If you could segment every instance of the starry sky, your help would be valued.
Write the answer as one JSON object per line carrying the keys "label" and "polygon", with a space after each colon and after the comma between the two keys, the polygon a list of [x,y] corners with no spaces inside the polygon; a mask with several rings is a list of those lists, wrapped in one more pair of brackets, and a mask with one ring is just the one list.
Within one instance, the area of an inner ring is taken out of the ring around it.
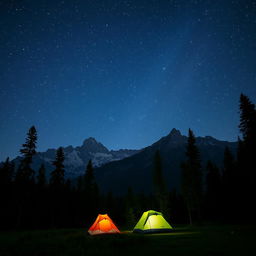
{"label": "starry sky", "polygon": [[238,128],[239,117],[238,106],[240,92],[246,94],[255,103],[256,97],[256,1],[240,0],[121,0],[69,0],[57,1],[45,0],[0,0],[0,160],[16,156],[29,128],[34,124],[38,131],[38,150],[43,151],[49,148],[71,145],[80,146],[85,138],[92,136],[110,149],[129,148],[140,148],[149,145],[169,133],[173,126],[186,135],[188,128],[192,128],[197,136],[210,135],[222,140],[235,141],[239,133]]}

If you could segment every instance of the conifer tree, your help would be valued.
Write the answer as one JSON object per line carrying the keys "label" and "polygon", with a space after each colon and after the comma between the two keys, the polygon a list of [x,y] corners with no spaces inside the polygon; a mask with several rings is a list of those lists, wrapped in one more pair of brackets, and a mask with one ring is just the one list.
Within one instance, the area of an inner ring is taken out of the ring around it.
{"label": "conifer tree", "polygon": [[97,214],[99,199],[99,192],[97,184],[94,176],[94,172],[92,162],[90,159],[87,165],[85,174],[84,179],[84,183],[85,189],[84,191],[86,204],[89,206],[91,206],[87,210],[88,213],[91,218]]}
{"label": "conifer tree", "polygon": [[[251,207],[255,198],[256,194],[255,190],[256,178],[256,141],[256,112],[255,105],[251,102],[249,98],[242,93],[240,96],[240,122],[239,127],[243,137],[243,140],[240,141],[238,151],[238,174],[240,178],[239,184],[241,189],[240,197],[241,207],[241,214],[245,218],[249,219],[254,217],[256,213],[255,207]],[[245,216],[245,212],[249,213]]]}
{"label": "conifer tree", "polygon": [[255,146],[256,142],[256,114],[255,105],[251,102],[249,98],[243,94],[241,94],[240,97],[240,123],[239,127],[241,132],[242,133],[244,142],[249,145],[252,144]]}
{"label": "conifer tree", "polygon": [[156,206],[168,219],[168,194],[165,181],[163,176],[162,163],[161,156],[159,150],[157,150],[154,157],[154,161],[153,178],[153,193]]}
{"label": "conifer tree", "polygon": [[94,176],[94,174],[92,162],[90,159],[87,165],[85,174],[84,178],[85,184],[85,189],[87,193],[91,193],[93,191],[94,187],[96,184]]}
{"label": "conifer tree", "polygon": [[29,130],[27,134],[26,142],[23,144],[21,149],[20,150],[21,155],[22,153],[23,158],[21,161],[16,174],[16,182],[26,184],[34,181],[34,169],[33,171],[30,165],[31,165],[33,156],[36,154],[37,133],[35,126],[32,126]]}
{"label": "conifer tree", "polygon": [[240,142],[240,150],[243,156],[241,160],[243,161],[242,165],[248,172],[246,173],[250,176],[246,178],[251,178],[254,180],[256,176],[255,174],[256,164],[255,157],[256,159],[256,112],[255,105],[250,101],[248,97],[242,94],[241,93],[240,100],[240,123],[239,127],[241,132],[243,136],[243,140],[241,141]]}
{"label": "conifer tree", "polygon": [[26,142],[22,145],[22,150],[21,148],[20,152],[23,156],[26,162],[30,164],[32,162],[32,158],[36,153],[37,134],[37,132],[35,126],[32,126],[29,130],[27,134]]}
{"label": "conifer tree", "polygon": [[255,159],[256,157],[256,113],[255,106],[246,95],[241,94],[240,99],[240,125],[239,123],[240,132],[242,133],[243,139],[240,143],[240,160],[243,162],[239,164],[246,172],[246,177],[247,175],[245,182],[248,182],[248,179],[252,179],[255,183],[256,173],[255,175],[256,163]]}
{"label": "conifer tree", "polygon": [[33,125],[29,130],[27,134],[27,138],[20,151],[23,157],[18,167],[15,178],[15,197],[16,201],[15,204],[17,208],[15,211],[17,212],[16,227],[20,228],[23,226],[27,226],[32,223],[34,207],[32,206],[35,194],[35,186],[34,176],[35,172],[31,167],[33,157],[36,153],[37,133],[36,129]]}
{"label": "conifer tree", "polygon": [[65,206],[64,208],[65,203],[64,192],[64,176],[65,172],[64,165],[64,160],[65,160],[63,148],[59,147],[56,152],[56,157],[54,162],[53,160],[53,166],[54,164],[55,168],[51,173],[50,182],[50,191],[51,197],[50,197],[51,217],[51,225],[54,227],[62,227],[64,223],[64,217],[63,213],[65,210]]}
{"label": "conifer tree", "polygon": [[53,164],[55,167],[56,168],[52,171],[50,181],[51,185],[56,186],[60,186],[64,185],[64,176],[65,172],[64,167],[64,160],[65,160],[63,148],[61,147],[59,147],[56,152],[56,158],[54,162],[53,160]]}
{"label": "conifer tree", "polygon": [[189,129],[188,140],[186,151],[186,161],[181,165],[182,171],[182,192],[187,206],[190,224],[192,224],[195,217],[200,222],[201,214],[202,188],[202,174],[200,156],[198,149],[196,145],[196,140],[194,135],[191,129]]}

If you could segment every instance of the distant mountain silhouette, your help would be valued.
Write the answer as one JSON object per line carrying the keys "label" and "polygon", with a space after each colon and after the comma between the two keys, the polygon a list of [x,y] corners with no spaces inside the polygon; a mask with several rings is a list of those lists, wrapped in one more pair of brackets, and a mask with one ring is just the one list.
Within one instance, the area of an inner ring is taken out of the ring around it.
{"label": "distant mountain silhouette", "polygon": [[[108,163],[95,170],[97,181],[102,191],[106,192],[111,191],[116,194],[122,194],[126,193],[129,186],[133,188],[137,192],[141,192],[148,193],[152,191],[152,172],[154,155],[157,149],[159,150],[161,155],[165,178],[169,188],[179,188],[180,182],[180,164],[185,158],[185,150],[187,141],[187,137],[181,134],[179,130],[173,129],[169,134],[153,144],[143,149],[139,152],[127,158],[121,159],[123,160]],[[229,147],[232,152],[235,152],[237,146],[237,142],[220,141],[210,136],[196,138],[196,143],[199,149],[203,165],[209,160],[211,160],[221,167],[222,165],[224,150],[226,146]]]}
{"label": "distant mountain silhouette", "polygon": [[[102,144],[95,139],[91,137],[85,140],[81,146],[75,147],[72,146],[64,147],[65,161],[65,177],[75,179],[79,176],[84,174],[87,163],[91,158],[95,169],[95,175],[101,191],[106,192],[111,191],[116,194],[121,194],[125,193],[130,185],[137,192],[141,191],[147,193],[152,191],[152,173],[154,153],[159,149],[163,162],[164,174],[169,188],[179,188],[180,180],[180,163],[185,159],[185,149],[187,141],[187,136],[181,135],[180,130],[172,129],[170,133],[153,144],[140,150],[131,150],[127,149],[115,150],[109,150]],[[237,146],[237,142],[220,141],[210,136],[205,137],[197,137],[196,142],[199,148],[203,165],[208,160],[215,162],[218,166],[222,165],[224,149],[227,145],[233,153]],[[32,168],[37,171],[42,163],[45,163],[47,177],[53,169],[52,162],[55,159],[56,149],[49,149],[44,152],[38,152],[33,158]],[[13,160],[17,168],[22,157],[18,157]]]}
{"label": "distant mountain silhouette", "polygon": [[[69,146],[64,148],[65,159],[64,163],[65,167],[65,178],[74,178],[85,173],[85,169],[88,162],[91,159],[93,163],[94,167],[98,167],[108,162],[112,161],[116,161],[132,155],[140,151],[138,150],[130,150],[126,149],[114,150],[108,150],[102,143],[98,142],[94,138],[90,137],[84,141],[82,145],[77,147]],[[56,149],[49,149],[45,152],[38,152],[33,158],[32,168],[37,171],[42,163],[45,164],[47,176],[53,170],[52,161],[54,161],[56,153]],[[13,160],[16,167],[17,167],[22,157],[18,157]]]}

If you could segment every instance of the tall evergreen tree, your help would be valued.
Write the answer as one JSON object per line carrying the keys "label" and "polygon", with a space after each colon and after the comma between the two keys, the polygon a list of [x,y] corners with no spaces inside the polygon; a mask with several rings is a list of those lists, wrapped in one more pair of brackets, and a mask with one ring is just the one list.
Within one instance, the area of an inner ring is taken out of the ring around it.
{"label": "tall evergreen tree", "polygon": [[21,149],[20,150],[21,155],[22,153],[23,158],[21,161],[16,174],[16,181],[19,183],[28,183],[34,180],[34,172],[30,165],[31,165],[33,156],[36,154],[37,133],[35,126],[32,126],[29,130],[27,134],[26,142],[23,144]]}
{"label": "tall evergreen tree", "polygon": [[50,206],[52,210],[51,213],[51,223],[52,227],[63,227],[64,223],[64,215],[65,209],[64,204],[65,206],[64,190],[65,192],[64,183],[65,182],[64,177],[65,171],[64,166],[64,162],[65,158],[63,148],[59,147],[56,152],[56,157],[54,162],[53,160],[53,166],[54,164],[55,168],[51,173],[50,182],[50,191],[51,195],[50,200]]}
{"label": "tall evergreen tree", "polygon": [[26,140],[22,147],[20,151],[23,157],[17,170],[15,179],[16,201],[15,205],[18,207],[15,210],[17,213],[16,227],[20,228],[24,226],[30,227],[28,224],[32,225],[33,221],[34,212],[33,204],[35,193],[34,181],[34,177],[35,171],[31,168],[32,158],[36,153],[37,133],[36,129],[33,125],[28,131]]}
{"label": "tall evergreen tree", "polygon": [[[243,217],[247,219],[251,219],[255,217],[256,211],[252,206],[255,199],[256,194],[255,190],[256,178],[256,132],[256,111],[255,106],[246,95],[240,94],[240,122],[239,127],[243,137],[243,140],[239,142],[238,161],[238,169],[240,180],[240,189],[241,187],[240,199],[242,208],[241,215],[244,215]],[[249,213],[245,216],[245,212]]]}
{"label": "tall evergreen tree", "polygon": [[85,174],[84,179],[85,186],[86,192],[91,193],[89,192],[93,191],[94,187],[96,184],[95,180],[93,167],[92,162],[90,159],[87,165]]}
{"label": "tall evergreen tree", "polygon": [[247,183],[250,179],[254,184],[256,182],[255,177],[256,179],[256,171],[255,173],[256,165],[256,160],[255,162],[256,154],[256,114],[255,105],[250,101],[248,97],[242,94],[241,93],[240,100],[240,125],[239,123],[240,132],[242,133],[243,139],[240,143],[240,150],[241,156],[239,160],[241,160],[242,161],[241,166],[246,172],[246,181]]}
{"label": "tall evergreen tree", "polygon": [[94,171],[93,167],[92,162],[90,159],[87,165],[85,174],[84,178],[84,182],[85,190],[84,189],[85,195],[85,199],[86,203],[89,207],[87,208],[87,212],[90,217],[90,218],[94,218],[94,217],[97,213],[99,205],[98,206],[99,200],[99,192],[98,188],[94,175]]}
{"label": "tall evergreen tree", "polygon": [[240,97],[240,123],[239,127],[241,132],[242,133],[244,142],[249,145],[251,144],[255,146],[256,142],[256,114],[255,105],[251,102],[249,98],[243,94],[241,94]]}
{"label": "tall evergreen tree", "polygon": [[56,158],[54,162],[53,160],[53,164],[55,167],[56,168],[52,171],[50,181],[51,185],[55,186],[59,186],[64,185],[64,176],[65,172],[64,167],[64,162],[65,158],[63,148],[61,147],[59,147],[56,152]]}
{"label": "tall evergreen tree", "polygon": [[199,222],[201,218],[201,212],[202,190],[202,176],[201,163],[199,151],[196,145],[196,140],[194,135],[191,129],[189,129],[188,137],[188,141],[186,151],[186,161],[181,165],[182,169],[182,192],[187,206],[189,217],[190,224],[192,224],[195,217]]}
{"label": "tall evergreen tree", "polygon": [[162,163],[161,156],[159,150],[157,150],[154,157],[154,161],[153,178],[153,190],[154,200],[156,204],[156,206],[167,218],[169,217],[168,210],[168,194],[167,190],[166,185],[163,174]]}
{"label": "tall evergreen tree", "polygon": [[30,164],[32,162],[32,158],[36,153],[37,134],[37,132],[35,126],[32,126],[29,130],[27,134],[26,142],[22,145],[22,150],[21,148],[20,152],[23,156],[26,162],[28,162]]}

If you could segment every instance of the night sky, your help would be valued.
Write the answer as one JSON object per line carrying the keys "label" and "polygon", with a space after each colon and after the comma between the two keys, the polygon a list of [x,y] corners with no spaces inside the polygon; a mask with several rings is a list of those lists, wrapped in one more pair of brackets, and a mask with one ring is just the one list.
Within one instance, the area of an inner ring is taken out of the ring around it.
{"label": "night sky", "polygon": [[149,145],[169,133],[174,126],[186,135],[188,128],[192,128],[197,136],[211,135],[219,139],[233,141],[237,139],[239,118],[238,105],[241,91],[256,103],[256,1],[202,0],[169,0],[99,1],[95,0],[51,1],[0,0],[0,160],[16,156],[29,128],[34,124],[38,131],[38,150],[42,151],[60,146],[81,145],[85,138],[92,136],[110,149],[129,148],[140,148]]}

